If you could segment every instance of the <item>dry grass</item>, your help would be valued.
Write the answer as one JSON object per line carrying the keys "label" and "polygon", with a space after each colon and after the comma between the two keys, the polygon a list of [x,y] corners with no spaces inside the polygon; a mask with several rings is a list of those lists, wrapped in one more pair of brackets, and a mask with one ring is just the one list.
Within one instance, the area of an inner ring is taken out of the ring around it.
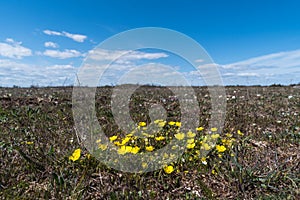
{"label": "dry grass", "polygon": [[[167,174],[162,170],[140,174],[123,173],[107,167],[93,157],[89,157],[87,151],[79,143],[73,127],[71,95],[73,88],[0,88],[0,154],[1,158],[0,173],[0,198],[7,199],[156,199],[300,199],[300,193],[300,158],[299,154],[300,136],[300,88],[288,86],[284,87],[227,87],[227,111],[224,132],[220,135],[231,132],[236,140],[231,150],[224,153],[221,159],[212,152],[207,165],[203,165],[199,159],[183,162],[180,158],[174,166],[180,171]],[[180,120],[180,107],[170,91],[161,88],[147,87],[139,91],[132,97],[131,106],[133,120],[150,122],[147,113],[150,103],[157,102],[163,103],[168,112],[169,120]],[[97,99],[97,115],[100,123],[104,128],[108,137],[117,133],[119,129],[113,120],[109,104],[112,87],[98,88]],[[210,113],[210,100],[207,88],[194,88],[197,93],[200,107],[199,123],[207,129]],[[75,148],[81,148],[83,151],[80,160],[73,162],[68,159]],[[237,130],[241,130],[245,135],[239,137],[235,134]],[[184,154],[186,158],[194,154],[190,151]],[[162,96],[167,101],[161,102]]]}

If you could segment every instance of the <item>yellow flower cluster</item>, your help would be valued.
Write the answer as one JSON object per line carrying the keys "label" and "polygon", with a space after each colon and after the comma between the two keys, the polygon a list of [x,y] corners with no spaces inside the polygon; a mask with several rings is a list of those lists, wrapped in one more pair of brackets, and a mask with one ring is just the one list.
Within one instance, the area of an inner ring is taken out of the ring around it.
{"label": "yellow flower cluster", "polygon": [[[236,139],[234,138],[232,133],[227,133],[223,135],[219,132],[218,128],[213,127],[206,131],[204,131],[204,127],[198,127],[194,130],[190,130],[186,132],[181,131],[181,122],[173,121],[155,120],[154,123],[158,128],[159,131],[152,130],[152,128],[145,132],[147,124],[146,122],[139,122],[135,128],[129,133],[122,137],[119,134],[110,136],[108,141],[113,145],[119,155],[136,154],[150,152],[154,154],[156,149],[160,149],[174,139],[184,145],[185,143],[185,152],[187,156],[184,162],[197,160],[204,165],[208,165],[211,158],[201,155],[201,150],[212,151],[211,157],[222,158],[225,152],[229,152],[229,155],[232,155],[232,146]],[[177,170],[179,170],[175,164],[170,165],[166,165],[163,169],[166,174],[170,174]],[[106,151],[109,145],[101,142],[101,138],[96,141],[99,151]],[[77,148],[69,158],[70,160],[75,161],[80,158],[81,150]],[[167,159],[174,157],[176,154],[166,154],[162,156]],[[177,145],[172,146],[172,150],[178,149],[183,147]],[[149,165],[145,162],[142,163],[142,168],[146,169]],[[244,135],[239,129],[236,136],[240,136]],[[137,132],[144,136],[144,138],[137,137]],[[216,174],[215,169],[211,173]]]}
{"label": "yellow flower cluster", "polygon": [[136,146],[135,147],[129,146],[121,146],[118,150],[118,154],[123,155],[127,153],[137,154],[139,152],[140,148]]}

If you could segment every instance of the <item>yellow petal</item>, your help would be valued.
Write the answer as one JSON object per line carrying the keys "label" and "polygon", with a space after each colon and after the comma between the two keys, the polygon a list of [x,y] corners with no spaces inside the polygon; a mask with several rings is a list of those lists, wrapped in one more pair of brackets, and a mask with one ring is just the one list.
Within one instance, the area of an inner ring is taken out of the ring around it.
{"label": "yellow petal", "polygon": [[74,150],[74,151],[70,157],[69,156],[69,160],[75,161],[79,159],[81,154],[81,149],[77,148],[79,149]]}

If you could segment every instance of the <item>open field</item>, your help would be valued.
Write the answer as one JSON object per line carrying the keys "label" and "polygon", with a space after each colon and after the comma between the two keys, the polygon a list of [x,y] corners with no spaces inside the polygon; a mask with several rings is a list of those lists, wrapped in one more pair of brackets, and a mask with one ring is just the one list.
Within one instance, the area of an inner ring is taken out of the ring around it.
{"label": "open field", "polygon": [[[199,122],[201,127],[197,130],[192,130],[197,136],[191,136],[192,140],[191,145],[179,159],[165,168],[157,171],[138,174],[124,173],[110,168],[100,162],[88,153],[75,133],[72,115],[72,87],[56,88],[0,88],[0,198],[7,199],[161,199],[300,199],[300,90],[299,86],[247,87],[237,87],[226,87],[227,103],[227,109],[224,129],[222,133],[217,130],[208,130],[208,125],[210,114],[210,99],[207,88],[201,87],[194,88],[200,105]],[[168,117],[165,125],[166,131],[148,141],[155,148],[159,148],[168,143],[169,139],[181,139],[175,133],[181,126],[169,121],[180,122],[180,106],[170,91],[155,87],[146,87],[135,94],[131,99],[130,105],[132,118],[137,122],[151,123],[147,113],[150,103],[156,102],[161,103],[168,110]],[[104,87],[97,90],[96,103],[98,121],[103,127],[107,136],[112,142],[127,137],[114,122],[110,109],[110,97],[113,87]],[[208,131],[212,131],[219,148],[204,146]],[[141,140],[131,145],[139,145],[139,151],[152,151]],[[79,159],[69,160],[72,153],[79,147],[81,150]],[[199,151],[204,148],[210,149],[210,153],[204,157],[199,156]],[[112,139],[115,135],[119,139]],[[161,140],[155,140],[160,136]],[[101,145],[102,150],[106,149]]]}

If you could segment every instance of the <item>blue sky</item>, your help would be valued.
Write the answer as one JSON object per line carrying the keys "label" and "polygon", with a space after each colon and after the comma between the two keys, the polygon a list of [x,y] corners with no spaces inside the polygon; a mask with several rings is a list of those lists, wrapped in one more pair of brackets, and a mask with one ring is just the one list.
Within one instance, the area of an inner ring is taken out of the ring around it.
{"label": "blue sky", "polygon": [[[74,76],[88,52],[101,42],[117,33],[135,28],[146,27],[160,27],[172,29],[187,35],[201,44],[219,67],[224,84],[261,84],[266,85],[275,83],[288,84],[300,82],[300,23],[299,1],[245,1],[201,0],[173,1],[169,0],[161,1],[156,0],[148,1],[135,0],[123,1],[112,0],[108,1],[65,1],[61,0],[43,1],[20,1],[0,1],[0,86],[10,86],[15,85],[24,86],[37,85],[41,86],[54,85],[64,85],[73,84]],[[178,67],[179,71],[186,72],[187,65],[171,56],[148,59],[154,52],[143,52],[144,63],[158,63]],[[135,62],[140,63],[137,58]]]}

